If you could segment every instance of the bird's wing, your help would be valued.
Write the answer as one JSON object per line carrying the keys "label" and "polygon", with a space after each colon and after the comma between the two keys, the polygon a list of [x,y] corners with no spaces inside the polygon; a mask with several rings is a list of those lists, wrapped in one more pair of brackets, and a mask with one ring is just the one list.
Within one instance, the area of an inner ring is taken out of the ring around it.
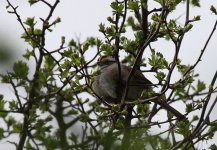
{"label": "bird's wing", "polygon": [[[134,84],[138,86],[141,85],[141,86],[149,84],[150,85],[153,83],[147,79],[142,73],[140,70],[136,69],[134,72],[134,74],[131,79],[130,81],[131,83],[129,84]],[[107,72],[109,75],[112,83],[113,80],[114,81],[118,82],[119,78],[119,69],[117,64],[115,63],[107,67]],[[121,82],[118,83],[121,84],[125,85],[125,84],[127,81],[130,74],[130,72],[132,68],[128,66],[124,65],[121,64]]]}
{"label": "bird's wing", "polygon": [[[152,84],[152,82],[145,77],[140,70],[136,69],[135,68],[134,74],[132,78],[132,80],[141,84]],[[128,77],[130,73],[130,72],[132,69],[132,68],[128,66],[122,65],[123,71],[122,70],[123,74],[128,75],[123,77],[126,78],[126,81]]]}

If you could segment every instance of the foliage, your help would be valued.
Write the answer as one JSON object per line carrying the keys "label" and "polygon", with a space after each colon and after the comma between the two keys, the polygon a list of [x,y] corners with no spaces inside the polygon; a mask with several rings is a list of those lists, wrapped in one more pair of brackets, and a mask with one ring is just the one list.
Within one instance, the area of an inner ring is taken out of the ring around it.
{"label": "foliage", "polygon": [[[0,95],[0,114],[1,120],[5,123],[5,127],[0,128],[0,139],[6,139],[12,135],[19,135],[19,139],[16,142],[12,141],[18,150],[27,149],[82,149],[148,149],[159,150],[170,149],[174,150],[179,149],[194,149],[198,143],[212,139],[217,130],[216,127],[216,120],[210,120],[210,116],[217,101],[217,98],[211,101],[213,95],[216,91],[215,81],[217,77],[217,72],[214,76],[211,83],[207,85],[197,77],[199,76],[193,72],[195,68],[198,65],[215,30],[216,23],[200,55],[194,64],[183,64],[179,57],[180,49],[185,35],[190,33],[194,23],[200,20],[200,15],[189,19],[189,4],[200,8],[200,1],[196,0],[155,0],[156,8],[150,11],[146,0],[126,0],[122,1],[114,0],[111,4],[112,14],[107,19],[110,25],[99,23],[99,32],[103,34],[104,39],[100,39],[95,37],[90,37],[81,43],[75,39],[68,41],[63,37],[60,38],[60,46],[54,50],[48,50],[45,43],[46,35],[53,31],[58,24],[61,23],[61,18],[51,19],[52,15],[60,1],[56,0],[52,3],[42,0],[28,0],[30,6],[41,4],[48,6],[50,10],[46,17],[36,21],[36,17],[30,17],[22,21],[17,11],[18,7],[15,6],[8,0],[8,12],[16,16],[18,21],[22,27],[24,32],[21,37],[26,42],[29,44],[30,48],[26,50],[22,60],[15,62],[12,71],[0,75],[1,82],[10,85],[14,91],[15,99],[11,100],[5,99],[3,95]],[[125,126],[125,122],[127,118],[127,110],[119,105],[106,104],[104,100],[96,96],[91,87],[94,78],[99,72],[94,69],[97,58],[102,55],[112,55],[119,59],[120,52],[125,53],[124,57],[121,61],[133,66],[147,66],[147,71],[153,74],[158,81],[157,86],[161,90],[158,93],[152,92],[144,94],[152,98],[131,102],[129,103],[125,102],[125,106],[134,104],[134,110],[129,121],[133,120],[132,126]],[[174,53],[173,60],[167,60],[164,55],[164,51],[160,51],[152,48],[152,43],[157,43],[159,39],[164,39],[170,42],[174,45]],[[154,97],[162,98],[164,103],[172,104],[177,103],[183,104],[185,109],[184,113],[185,119],[180,119],[165,108],[161,107]],[[186,19],[183,24],[179,24],[175,18],[168,19],[168,15],[172,14],[178,5],[186,5]],[[152,121],[155,116],[160,115],[162,109],[167,111],[167,117],[161,122],[156,122]],[[167,124],[167,129],[155,135],[149,131],[154,126],[160,127]],[[172,82],[171,77],[177,69],[181,77]],[[34,73],[30,75],[30,61],[34,61],[35,65],[33,67]],[[96,53],[92,58],[86,57],[90,51]],[[130,39],[127,35],[128,32],[132,32],[135,36]],[[149,56],[143,57],[144,51],[151,51]],[[213,14],[216,14],[216,9],[212,5],[210,9]],[[75,132],[77,126],[82,127],[79,134]],[[215,150],[217,146],[213,143],[209,148]],[[16,118],[17,113],[23,116],[21,120]],[[182,135],[182,139],[177,140],[178,135]],[[165,139],[161,136],[163,133],[167,135]],[[40,22],[42,25],[40,29],[37,25]],[[197,111],[201,112],[191,117]],[[146,104],[151,101],[153,105]]]}

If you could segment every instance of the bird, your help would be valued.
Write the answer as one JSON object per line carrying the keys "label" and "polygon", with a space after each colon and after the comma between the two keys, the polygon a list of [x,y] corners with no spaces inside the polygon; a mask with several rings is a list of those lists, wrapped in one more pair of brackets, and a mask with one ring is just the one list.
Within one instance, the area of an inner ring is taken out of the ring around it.
{"label": "bird", "polygon": [[[100,97],[107,102],[112,103],[119,104],[123,95],[127,82],[129,76],[132,69],[130,66],[127,66],[121,63],[120,62],[120,67],[114,56],[103,56],[98,60],[97,65],[98,65],[100,70],[100,74],[99,75],[95,77],[92,87],[93,87],[93,91]],[[149,90],[151,85],[152,85],[152,82],[147,79],[140,70],[136,69],[135,70],[132,76],[129,81],[128,91],[126,96],[125,99],[127,101],[134,101],[139,99],[144,91]]]}
{"label": "bird", "polygon": [[[92,88],[96,95],[100,98],[104,100],[109,103],[116,104],[121,104],[123,95],[125,91],[126,85],[128,85],[128,90],[124,100],[127,102],[132,102],[145,97],[142,97],[143,93],[150,91],[152,91],[154,84],[144,76],[141,70],[137,69],[134,70],[130,79],[128,83],[128,79],[131,73],[132,67],[123,64],[118,62],[113,56],[103,56],[98,60],[97,64],[99,68],[100,72],[99,75],[95,76],[94,80],[92,84]],[[163,108],[170,112],[180,120],[183,120],[187,118],[174,108],[168,104],[165,100],[161,100],[160,96],[158,99],[155,99],[151,101],[159,105]]]}

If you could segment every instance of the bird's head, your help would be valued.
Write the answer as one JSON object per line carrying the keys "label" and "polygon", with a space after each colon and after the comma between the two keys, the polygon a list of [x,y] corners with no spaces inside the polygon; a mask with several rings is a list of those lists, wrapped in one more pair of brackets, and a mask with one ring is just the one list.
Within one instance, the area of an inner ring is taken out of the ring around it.
{"label": "bird's head", "polygon": [[112,56],[103,56],[99,58],[97,64],[100,68],[103,68],[108,66],[112,64],[118,62],[114,59],[116,58]]}

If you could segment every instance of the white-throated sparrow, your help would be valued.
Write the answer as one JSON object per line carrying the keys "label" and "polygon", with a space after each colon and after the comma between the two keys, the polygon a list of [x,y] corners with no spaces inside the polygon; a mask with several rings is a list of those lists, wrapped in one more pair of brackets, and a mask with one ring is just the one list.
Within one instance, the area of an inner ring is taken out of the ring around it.
{"label": "white-throated sparrow", "polygon": [[[110,103],[114,103],[117,104],[121,103],[121,101],[130,72],[132,68],[128,66],[124,65],[120,63],[120,70],[118,64],[114,57],[108,56],[106,57],[101,57],[97,63],[100,68],[100,75],[96,76],[92,86],[95,93],[104,100]],[[142,94],[143,91],[146,91],[153,88],[151,88],[152,83],[144,76],[140,70],[136,69],[135,70],[129,82],[128,90],[127,94],[125,98],[126,101],[134,101],[140,98]],[[152,101],[161,106],[172,113],[173,114],[180,120],[185,119],[185,116],[169,105],[165,100],[161,100],[161,98],[159,97]]]}
{"label": "white-throated sparrow", "polygon": [[[109,56],[105,57],[101,57],[97,63],[100,68],[100,73],[99,75],[95,77],[95,80],[92,85],[93,89],[97,95],[108,102],[113,103],[120,103],[123,95],[124,89],[125,88],[128,77],[132,68],[128,66],[121,64],[120,63],[120,68],[119,70],[118,64],[114,57]],[[127,93],[126,97],[126,101],[133,101],[139,99],[143,91],[148,89],[152,83],[146,78],[145,77],[140,70],[136,69],[129,82],[128,92]]]}

